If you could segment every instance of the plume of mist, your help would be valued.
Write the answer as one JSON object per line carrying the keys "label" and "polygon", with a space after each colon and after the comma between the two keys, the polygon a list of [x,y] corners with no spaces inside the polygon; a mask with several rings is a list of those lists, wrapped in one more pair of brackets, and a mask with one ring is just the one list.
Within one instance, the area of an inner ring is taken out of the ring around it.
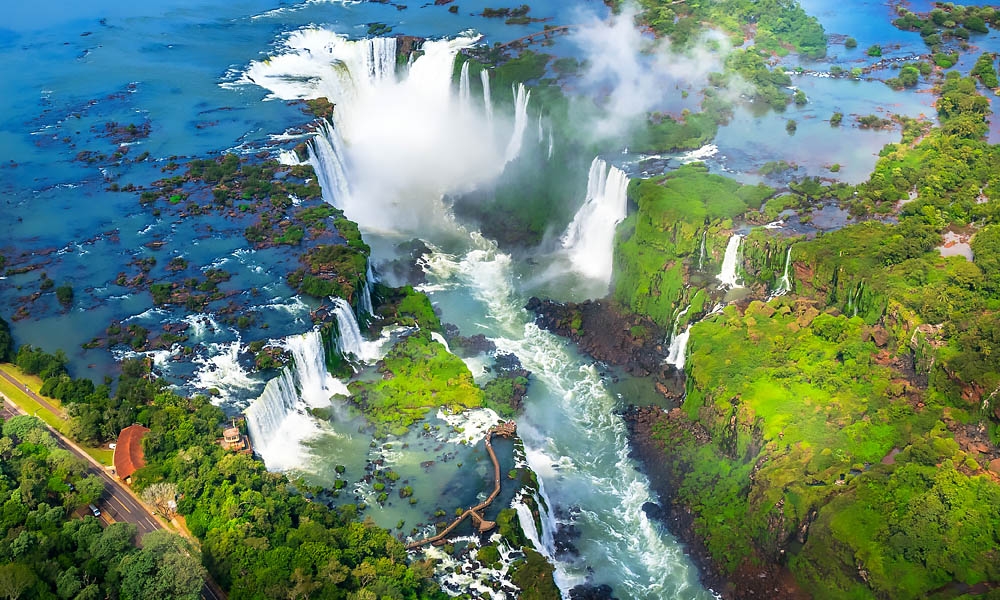
{"label": "plume of mist", "polygon": [[[636,26],[637,7],[628,3],[619,13],[605,20],[592,12],[582,11],[577,20],[581,24],[571,35],[572,42],[580,49],[585,66],[580,82],[582,97],[595,99],[598,115],[590,117],[593,141],[619,137],[626,133],[650,112],[666,108],[670,94],[679,94],[679,89],[699,90],[706,85],[708,73],[722,70],[722,63],[729,49],[725,36],[709,32],[690,47],[675,52],[668,39],[657,40]],[[594,107],[578,107],[582,113],[593,113]]]}

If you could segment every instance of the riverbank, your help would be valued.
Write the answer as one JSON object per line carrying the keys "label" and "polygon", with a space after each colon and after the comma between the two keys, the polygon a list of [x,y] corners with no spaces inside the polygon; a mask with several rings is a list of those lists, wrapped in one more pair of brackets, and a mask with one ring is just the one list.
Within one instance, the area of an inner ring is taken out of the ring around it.
{"label": "riverbank", "polygon": [[681,409],[677,408],[667,412],[657,407],[640,407],[630,406],[623,414],[629,433],[630,456],[641,466],[660,502],[659,506],[644,506],[648,515],[662,524],[683,542],[685,551],[698,566],[702,583],[728,600],[753,599],[776,599],[803,600],[811,597],[798,587],[792,575],[784,565],[774,563],[752,564],[746,562],[730,575],[725,575],[721,566],[713,559],[702,538],[696,533],[694,525],[695,516],[690,508],[677,501],[675,491],[683,483],[683,474],[676,471],[670,461],[664,461],[663,456],[670,451],[668,445],[654,434],[668,420],[680,426],[700,443],[707,443],[710,439],[708,432],[702,427],[683,418]]}

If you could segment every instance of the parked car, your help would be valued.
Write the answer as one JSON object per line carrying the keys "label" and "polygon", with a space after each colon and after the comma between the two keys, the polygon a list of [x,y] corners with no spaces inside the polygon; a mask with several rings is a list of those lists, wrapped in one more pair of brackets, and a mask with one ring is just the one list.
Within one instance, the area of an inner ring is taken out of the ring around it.
{"label": "parked car", "polygon": [[90,503],[89,508],[94,517],[98,517],[102,514],[100,510],[96,505]]}

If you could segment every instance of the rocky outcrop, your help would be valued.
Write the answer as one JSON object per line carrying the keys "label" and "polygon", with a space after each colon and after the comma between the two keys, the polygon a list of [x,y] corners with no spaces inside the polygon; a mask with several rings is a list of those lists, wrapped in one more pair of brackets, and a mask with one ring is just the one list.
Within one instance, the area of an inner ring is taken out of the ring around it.
{"label": "rocky outcrop", "polygon": [[658,325],[648,318],[627,314],[608,300],[588,300],[582,303],[560,303],[532,297],[525,308],[536,314],[536,325],[575,342],[579,349],[596,360],[621,367],[628,373],[638,376],[653,376],[657,389],[668,398],[679,398],[683,392],[683,384],[675,370],[664,362],[668,354],[668,349],[664,342],[668,334]]}

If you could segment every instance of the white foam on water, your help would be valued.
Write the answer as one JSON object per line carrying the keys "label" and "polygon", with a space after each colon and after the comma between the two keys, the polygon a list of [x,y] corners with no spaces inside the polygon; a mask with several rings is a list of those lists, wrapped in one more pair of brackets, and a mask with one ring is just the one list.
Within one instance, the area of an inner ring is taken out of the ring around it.
{"label": "white foam on water", "polygon": [[439,438],[451,444],[463,444],[474,445],[484,438],[488,429],[502,421],[496,412],[488,408],[467,409],[458,413],[453,413],[440,408],[437,413],[437,418],[447,423],[452,430],[447,437]]}
{"label": "white foam on water", "polygon": [[708,144],[679,156],[678,161],[685,164],[700,161],[718,154],[719,148],[713,144]]}
{"label": "white foam on water", "polygon": [[218,390],[220,394],[218,398],[219,402],[237,398],[249,390],[253,390],[259,386],[260,382],[252,377],[246,369],[239,363],[239,355],[243,349],[241,341],[238,339],[232,342],[207,344],[207,355],[195,357],[192,361],[199,366],[190,381],[191,385],[200,390]]}

